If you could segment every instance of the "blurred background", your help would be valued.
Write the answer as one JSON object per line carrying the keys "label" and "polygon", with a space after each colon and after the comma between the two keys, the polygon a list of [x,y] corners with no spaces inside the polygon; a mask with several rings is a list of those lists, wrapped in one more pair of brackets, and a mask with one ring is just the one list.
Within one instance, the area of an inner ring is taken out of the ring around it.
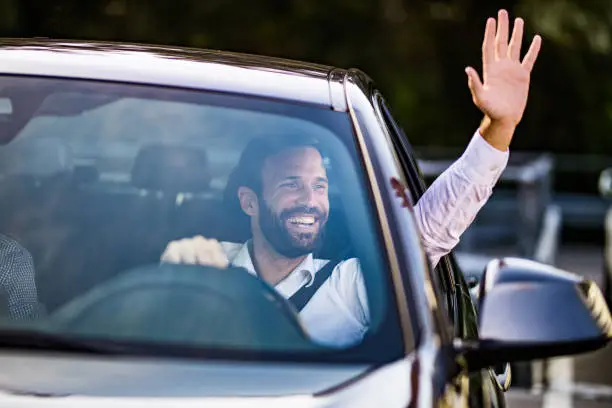
{"label": "blurred background", "polygon": [[[534,71],[528,108],[512,146],[515,151],[553,152],[556,156],[554,186],[560,192],[597,194],[597,178],[601,170],[612,163],[606,152],[612,153],[612,75],[612,2],[604,0],[331,0],[324,1],[278,0],[241,1],[235,0],[54,0],[0,0],[0,35],[7,37],[41,37],[139,42],[220,49],[299,59],[344,67],[357,67],[367,72],[380,87],[414,145],[431,147],[444,146],[448,154],[460,152],[480,120],[480,114],[471,103],[464,68],[470,64],[480,69],[480,51],[485,20],[500,8],[507,8],[513,16],[521,16],[526,20],[524,52],[536,32],[544,36],[543,48]],[[601,227],[585,235],[586,239],[603,241],[603,231]]]}
{"label": "blurred background", "polygon": [[[486,19],[502,8],[525,19],[524,53],[536,32],[543,37],[543,48],[534,69],[528,107],[513,142],[511,163],[494,195],[459,246],[459,262],[466,275],[480,273],[485,262],[493,256],[518,255],[557,265],[596,280],[605,292],[609,273],[605,259],[605,219],[609,204],[610,179],[604,171],[612,164],[612,1],[602,0],[309,0],[270,0],[248,1],[226,0],[0,0],[0,36],[120,41],[210,48],[282,57],[365,70],[379,86],[418,153],[426,178],[431,181],[462,152],[482,117],[472,103],[464,68],[470,65],[480,70],[481,44]],[[563,359],[516,367],[515,387],[510,406],[541,406],[552,402],[542,388],[570,394],[577,406],[612,406],[612,350],[606,350],[572,359]]]}

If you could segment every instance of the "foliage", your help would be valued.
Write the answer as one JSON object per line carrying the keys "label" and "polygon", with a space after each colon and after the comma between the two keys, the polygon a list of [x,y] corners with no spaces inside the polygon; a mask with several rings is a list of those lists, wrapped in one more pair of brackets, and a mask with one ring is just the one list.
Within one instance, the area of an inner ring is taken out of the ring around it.
{"label": "foliage", "polygon": [[612,3],[595,0],[495,0],[433,0],[429,1],[375,0],[262,0],[250,2],[233,0],[53,0],[0,0],[0,35],[108,40],[182,45],[265,54],[362,69],[376,80],[414,144],[436,144],[463,147],[478,123],[481,115],[472,104],[463,67],[468,65],[479,66],[481,45],[485,19],[502,6],[526,19],[524,52],[536,31],[543,36],[543,48],[532,77],[532,90],[526,113],[514,143],[515,149],[546,150],[577,153],[601,153],[612,149],[612,71],[611,47]]}

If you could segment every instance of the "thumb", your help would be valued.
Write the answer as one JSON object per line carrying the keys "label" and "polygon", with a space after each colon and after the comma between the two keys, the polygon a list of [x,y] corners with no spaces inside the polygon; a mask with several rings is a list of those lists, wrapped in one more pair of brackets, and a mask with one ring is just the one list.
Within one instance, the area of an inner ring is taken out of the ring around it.
{"label": "thumb", "polygon": [[465,71],[468,77],[468,85],[472,94],[475,99],[480,99],[480,96],[483,90],[483,85],[480,79],[478,74],[475,69],[471,67],[466,67]]}

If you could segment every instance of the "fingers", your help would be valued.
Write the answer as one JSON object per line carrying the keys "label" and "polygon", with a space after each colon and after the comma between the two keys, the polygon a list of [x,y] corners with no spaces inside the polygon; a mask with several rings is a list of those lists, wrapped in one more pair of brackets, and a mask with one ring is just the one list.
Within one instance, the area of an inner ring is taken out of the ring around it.
{"label": "fingers", "polygon": [[496,42],[496,52],[497,58],[505,58],[507,54],[508,48],[508,36],[509,26],[508,15],[507,11],[502,9],[498,12],[498,16]]}
{"label": "fingers", "polygon": [[217,240],[211,239],[213,240],[209,240],[209,247],[210,251],[211,259],[213,263],[212,265],[218,268],[227,268],[229,264],[227,257],[220,244]]}
{"label": "fingers", "polygon": [[495,60],[495,24],[495,19],[489,18],[487,20],[484,37],[482,48],[483,56],[483,66],[485,66],[489,63]]}
{"label": "fingers", "polygon": [[180,261],[180,252],[178,248],[178,241],[173,242],[169,243],[161,257],[161,261],[165,262],[174,263],[179,263]]}
{"label": "fingers", "polygon": [[483,85],[480,79],[478,74],[475,69],[471,67],[467,67],[465,71],[468,77],[468,85],[473,96],[475,100],[479,100],[482,93],[483,89]]}
{"label": "fingers", "polygon": [[165,262],[174,263],[195,264],[197,256],[195,248],[191,240],[185,240],[174,241],[168,244],[167,248],[162,255],[161,260]]}
{"label": "fingers", "polygon": [[[498,12],[497,24],[494,18],[489,18],[487,21],[482,49],[483,53],[483,67],[486,71],[486,65],[496,59],[509,58],[515,61],[520,61],[520,56],[522,43],[524,32],[524,21],[521,17],[515,19],[512,36],[508,45],[509,19],[508,12],[503,9]],[[533,41],[521,65],[530,72],[533,68],[541,47],[541,36],[535,36]]]}
{"label": "fingers", "polygon": [[524,27],[524,21],[520,18],[516,18],[514,24],[513,32],[508,51],[508,57],[515,61],[519,61],[520,57],[520,52],[522,43]]}
{"label": "fingers", "polygon": [[225,268],[230,264],[219,242],[213,239],[207,239],[201,236],[172,242],[168,245],[161,258],[162,261],[172,263],[195,264],[217,267],[218,268]]}
{"label": "fingers", "polygon": [[185,253],[193,252],[194,259],[194,263],[202,265],[210,265],[214,262],[212,260],[212,256],[210,253],[210,249],[209,240],[201,236],[197,236],[193,238],[192,237],[191,241],[187,240],[185,247]]}
{"label": "fingers", "polygon": [[531,72],[541,48],[541,37],[538,35],[536,35],[533,40],[530,47],[523,60],[522,65],[528,72]]}
{"label": "fingers", "polygon": [[197,236],[187,242],[185,245],[186,264],[191,260],[190,256],[193,251],[193,259],[195,264],[211,266],[219,268],[226,268],[229,263],[225,254],[219,242],[214,239],[206,239],[201,236]]}

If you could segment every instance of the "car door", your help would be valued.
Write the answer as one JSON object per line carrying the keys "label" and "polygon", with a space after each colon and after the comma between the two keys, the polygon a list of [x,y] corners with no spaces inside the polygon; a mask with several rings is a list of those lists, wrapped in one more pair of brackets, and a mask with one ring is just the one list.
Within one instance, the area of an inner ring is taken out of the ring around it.
{"label": "car door", "polygon": [[[439,287],[439,292],[443,294],[446,312],[453,323],[454,337],[465,341],[478,340],[478,317],[470,295],[468,286],[451,254],[443,257],[436,267],[434,275],[435,280]],[[375,92],[373,97],[377,113],[389,133],[395,149],[405,168],[409,184],[408,188],[412,191],[415,201],[419,199],[427,189],[411,146],[402,129],[398,126],[380,93]],[[469,388],[468,393],[469,405],[475,407],[482,406],[505,407],[505,402],[501,387],[492,368],[469,375]]]}
{"label": "car door", "polygon": [[[470,293],[468,285],[462,272],[452,253],[443,258],[443,262],[439,264],[441,274],[447,274],[452,276],[454,282],[457,301],[457,320],[454,326],[455,330],[455,337],[459,338],[465,341],[475,341],[479,339],[478,326],[478,316],[477,311]],[[504,391],[501,382],[509,379],[504,372],[506,366],[497,368],[497,370],[490,368],[470,376],[470,387],[476,389],[481,389],[482,392],[481,397],[485,406],[489,404],[493,407],[505,407]],[[477,397],[473,395],[469,396],[473,398]]]}

